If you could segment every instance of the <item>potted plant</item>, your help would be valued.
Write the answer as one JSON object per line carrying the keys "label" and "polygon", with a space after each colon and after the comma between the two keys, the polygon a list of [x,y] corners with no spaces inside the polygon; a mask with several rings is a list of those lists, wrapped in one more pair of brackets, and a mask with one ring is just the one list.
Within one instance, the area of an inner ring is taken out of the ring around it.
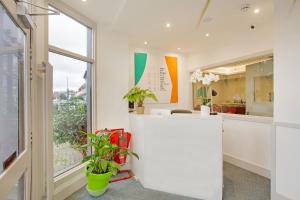
{"label": "potted plant", "polygon": [[139,114],[144,114],[144,100],[147,98],[149,98],[155,101],[157,101],[157,99],[155,95],[151,90],[147,89],[142,89],[138,87],[133,87],[133,88],[129,90],[129,92],[122,98],[127,100],[132,103],[136,103],[137,104],[136,113]]}
{"label": "potted plant", "polygon": [[115,144],[111,144],[111,132],[102,130],[95,133],[87,134],[90,142],[82,147],[84,149],[91,147],[92,149],[92,154],[84,157],[83,162],[87,163],[86,169],[87,183],[87,190],[91,196],[97,197],[103,194],[107,190],[109,182],[111,176],[116,175],[122,166],[113,160],[117,151],[119,155],[120,154],[124,154],[135,157],[139,159],[138,155],[136,153],[132,152],[126,148],[122,147],[122,148]]}
{"label": "potted plant", "polygon": [[216,75],[212,73],[207,74],[203,74],[200,70],[196,70],[192,75],[191,78],[191,82],[195,83],[200,82],[202,82],[203,86],[198,91],[198,95],[201,97],[202,101],[201,110],[201,114],[202,116],[206,116],[210,115],[210,107],[211,106],[212,91],[210,87],[210,85],[213,81],[216,82],[220,80],[219,75]]}

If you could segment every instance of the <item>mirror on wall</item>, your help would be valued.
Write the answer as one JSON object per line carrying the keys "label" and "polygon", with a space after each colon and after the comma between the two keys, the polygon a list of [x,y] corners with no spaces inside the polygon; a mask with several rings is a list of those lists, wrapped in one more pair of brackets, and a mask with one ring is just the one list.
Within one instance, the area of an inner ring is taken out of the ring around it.
{"label": "mirror on wall", "polygon": [[[220,66],[203,70],[203,73],[211,73],[218,74],[221,79],[217,82],[213,82],[210,86],[216,93],[211,99],[212,109],[214,112],[235,114],[265,116],[273,116],[273,102],[274,98],[273,83],[273,56],[269,55],[263,57],[250,59],[226,65],[227,66]],[[201,82],[193,83],[193,105],[195,110],[200,110],[202,102],[200,91],[203,86]]]}

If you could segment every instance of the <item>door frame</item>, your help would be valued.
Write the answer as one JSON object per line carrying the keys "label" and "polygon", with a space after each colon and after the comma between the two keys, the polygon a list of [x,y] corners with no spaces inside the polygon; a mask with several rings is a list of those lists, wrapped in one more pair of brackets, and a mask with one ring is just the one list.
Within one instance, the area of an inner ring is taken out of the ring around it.
{"label": "door frame", "polygon": [[0,199],[5,198],[9,193],[14,186],[24,174],[24,199],[28,200],[31,199],[31,131],[31,121],[31,105],[30,101],[31,97],[31,70],[30,49],[31,43],[30,38],[31,30],[27,29],[22,22],[18,17],[16,13],[17,9],[16,2],[13,0],[0,0],[2,5],[6,10],[11,18],[18,27],[24,32],[25,38],[24,69],[23,83],[22,87],[25,91],[22,91],[23,98],[22,105],[20,105],[24,107],[22,111],[24,119],[24,148],[23,152],[19,154],[15,161],[11,165],[11,166],[0,175]]}

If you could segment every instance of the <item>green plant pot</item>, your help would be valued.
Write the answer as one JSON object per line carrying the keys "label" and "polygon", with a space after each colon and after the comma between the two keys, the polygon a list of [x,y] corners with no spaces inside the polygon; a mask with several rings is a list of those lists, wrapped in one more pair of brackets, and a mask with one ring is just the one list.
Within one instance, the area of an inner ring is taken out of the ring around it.
{"label": "green plant pot", "polygon": [[113,173],[109,172],[104,174],[95,174],[86,172],[87,180],[87,184],[86,188],[90,195],[94,197],[97,197],[102,195],[103,194],[104,194],[108,187],[110,178],[111,178],[112,174]]}

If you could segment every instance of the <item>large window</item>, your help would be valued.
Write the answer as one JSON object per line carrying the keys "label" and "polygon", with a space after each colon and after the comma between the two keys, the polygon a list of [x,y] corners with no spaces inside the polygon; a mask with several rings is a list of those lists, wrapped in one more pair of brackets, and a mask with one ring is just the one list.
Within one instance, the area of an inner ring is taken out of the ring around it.
{"label": "large window", "polygon": [[83,144],[87,143],[87,136],[82,132],[87,132],[91,131],[91,75],[93,64],[92,53],[92,29],[67,15],[62,12],[60,15],[49,17],[49,61],[53,66],[53,132],[54,168],[54,176],[61,174],[72,168],[80,163],[84,155],[88,154],[89,150],[80,148]]}
{"label": "large window", "polygon": [[[203,71],[205,73],[212,73],[220,75],[220,81],[212,83],[211,88],[214,94],[210,100],[213,107],[213,111],[223,113],[264,116],[273,116],[273,98],[274,94],[273,89],[273,61],[272,56],[268,56],[261,58],[255,58],[227,65],[208,69]],[[202,88],[203,86],[201,82],[193,83],[193,89],[194,109],[199,110],[202,103],[201,94]]]}

